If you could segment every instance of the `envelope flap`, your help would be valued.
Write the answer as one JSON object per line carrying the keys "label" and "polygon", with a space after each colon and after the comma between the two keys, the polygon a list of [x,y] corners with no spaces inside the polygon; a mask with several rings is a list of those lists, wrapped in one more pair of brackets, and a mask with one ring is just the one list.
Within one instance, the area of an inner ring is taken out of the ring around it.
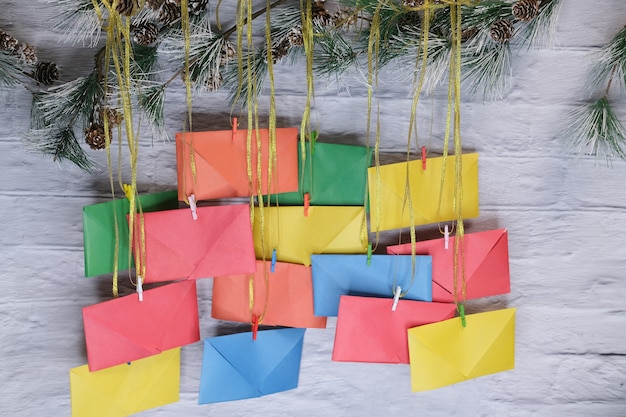
{"label": "envelope flap", "polygon": [[297,387],[302,353],[303,340],[305,329],[280,329],[289,331],[278,334],[275,343],[284,347],[280,349],[282,357],[277,357],[277,361],[273,365],[273,369],[269,366],[264,372],[265,378],[259,385],[260,391],[265,395]]}
{"label": "envelope flap", "polygon": [[[320,235],[320,244],[323,250],[322,253],[345,252],[346,242],[353,242],[355,239],[355,233],[360,230],[365,221],[365,215],[362,207],[354,207],[354,210],[336,210],[332,207],[317,206],[309,208],[309,216],[318,216],[316,212],[320,211],[317,223],[318,228],[314,231]],[[326,228],[327,232],[323,235],[320,234],[320,229]],[[366,246],[361,245],[364,251]]]}

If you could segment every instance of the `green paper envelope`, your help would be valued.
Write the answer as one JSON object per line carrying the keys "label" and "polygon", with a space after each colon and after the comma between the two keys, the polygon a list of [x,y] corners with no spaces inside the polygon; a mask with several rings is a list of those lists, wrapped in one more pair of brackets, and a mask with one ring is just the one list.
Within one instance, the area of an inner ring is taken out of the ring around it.
{"label": "green paper envelope", "polygon": [[[119,244],[118,267],[119,271],[127,270],[133,265],[129,265],[129,244],[128,226],[126,217],[129,212],[129,201],[125,198],[83,207],[84,260],[85,277],[92,277],[113,272],[115,247],[115,222],[114,211],[117,217],[117,226],[119,233]],[[174,209],[178,207],[177,190],[138,196],[143,211],[147,212]]]}
{"label": "green paper envelope", "polygon": [[311,158],[309,143],[306,144],[306,156],[304,172],[302,170],[302,155],[298,152],[299,180],[299,191],[279,194],[271,196],[271,201],[286,205],[304,205],[304,193],[310,193],[310,205],[325,205],[358,206],[363,205],[366,187],[367,169],[371,164],[371,150],[361,146],[317,142],[313,148],[313,154]]}

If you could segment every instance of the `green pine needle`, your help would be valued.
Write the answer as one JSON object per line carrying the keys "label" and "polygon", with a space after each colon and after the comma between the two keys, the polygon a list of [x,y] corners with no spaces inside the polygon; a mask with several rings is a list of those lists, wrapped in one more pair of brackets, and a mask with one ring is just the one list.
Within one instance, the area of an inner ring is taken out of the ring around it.
{"label": "green pine needle", "polygon": [[605,85],[610,79],[619,80],[621,90],[625,89],[626,83],[626,25],[614,36],[612,40],[599,51],[596,56],[596,63],[594,66],[592,78],[592,85],[597,88]]}
{"label": "green pine needle", "polygon": [[320,30],[315,40],[315,49],[313,67],[315,73],[325,76],[339,76],[346,72],[352,66],[356,64],[357,56],[351,45],[339,31],[333,30]]}
{"label": "green pine needle", "polygon": [[512,73],[511,58],[511,52],[509,43],[498,43],[492,42],[490,48],[483,50],[481,54],[477,54],[470,50],[464,50],[462,54],[462,72],[465,83],[468,86],[471,93],[481,92],[485,100],[495,100],[502,99],[510,87]]}
{"label": "green pine needle", "polygon": [[93,162],[87,155],[84,149],[80,146],[72,129],[68,128],[61,128],[54,126],[46,128],[30,130],[23,138],[23,140],[29,150],[36,152],[52,157],[54,161],[62,162],[70,162],[89,174],[95,171],[95,166]]}
{"label": "green pine needle", "polygon": [[527,46],[527,49],[536,48],[545,48],[552,47],[555,42],[556,26],[560,13],[561,0],[547,0],[541,2],[540,7],[539,15],[526,24],[520,26],[517,34],[515,35],[514,40],[520,47]]}
{"label": "green pine needle", "polygon": [[49,2],[53,2],[61,11],[53,28],[63,34],[68,42],[73,45],[80,44],[86,45],[90,47],[95,47],[99,40],[102,28],[93,4],[91,0],[49,0]]}
{"label": "green pine needle", "polygon": [[148,87],[143,87],[140,91],[138,102],[140,108],[152,126],[153,132],[158,136],[167,136],[164,113],[165,87],[164,85],[155,85]]}
{"label": "green pine needle", "polygon": [[595,102],[579,107],[571,112],[567,117],[568,125],[565,131],[568,144],[580,155],[590,154],[599,159],[609,160],[616,157],[626,159],[626,130],[615,114],[607,98],[603,97]]}
{"label": "green pine needle", "polygon": [[11,87],[15,85],[19,82],[19,75],[22,71],[18,60],[16,56],[10,54],[5,51],[0,51],[0,88]]}

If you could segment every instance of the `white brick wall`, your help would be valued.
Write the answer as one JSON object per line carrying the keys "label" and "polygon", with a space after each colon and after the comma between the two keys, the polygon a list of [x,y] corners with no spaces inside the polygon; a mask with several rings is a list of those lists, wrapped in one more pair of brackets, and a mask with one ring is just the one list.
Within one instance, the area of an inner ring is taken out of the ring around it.
{"label": "white brick wall", "polygon": [[[518,308],[516,369],[430,392],[411,394],[408,366],[335,363],[330,361],[335,322],[331,319],[327,330],[309,330],[306,336],[299,389],[263,398],[205,406],[196,405],[202,344],[183,348],[181,402],[140,414],[159,417],[220,415],[305,416],[400,416],[616,417],[626,415],[626,246],[623,233],[626,222],[626,162],[616,161],[611,169],[596,164],[592,158],[572,159],[561,143],[562,116],[586,96],[585,79],[589,54],[605,43],[626,23],[625,0],[565,0],[558,28],[559,46],[515,56],[513,88],[504,100],[486,104],[471,98],[464,100],[462,112],[465,149],[480,151],[481,218],[467,222],[469,232],[498,227],[509,228],[512,294],[468,303],[471,312],[510,306]],[[90,176],[71,169],[59,169],[54,163],[25,152],[18,136],[28,128],[29,95],[19,88],[0,97],[0,208],[0,259],[2,282],[0,293],[0,416],[70,416],[68,369],[86,363],[80,308],[109,298],[109,279],[85,279],[82,275],[82,206],[107,199],[107,173]],[[57,43],[57,35],[50,33],[47,18],[55,14],[40,2],[4,0],[0,17],[0,28],[38,47],[40,56],[58,61],[65,81],[90,70],[92,63],[90,53]],[[345,142],[364,142],[366,99],[363,88],[355,84],[349,92],[319,83],[313,114],[314,126],[326,137]],[[140,151],[140,188],[143,193],[172,188],[176,185],[173,143],[154,142],[144,134]],[[403,151],[410,90],[401,84],[383,86],[381,105],[384,150]],[[278,111],[281,126],[298,125],[304,98],[303,69],[277,67],[276,79],[279,86]],[[230,112],[222,92],[195,99],[194,129],[224,129]],[[435,117],[432,139],[427,136],[431,123],[423,119],[422,141],[440,150],[446,97],[438,91],[432,99],[424,99],[420,106],[428,115],[433,105]],[[202,337],[217,335],[225,325],[210,319],[210,279],[199,282]],[[180,130],[185,105],[181,89],[167,94],[169,132]],[[626,106],[623,98],[616,110],[626,124]],[[92,153],[103,164],[103,153]]]}

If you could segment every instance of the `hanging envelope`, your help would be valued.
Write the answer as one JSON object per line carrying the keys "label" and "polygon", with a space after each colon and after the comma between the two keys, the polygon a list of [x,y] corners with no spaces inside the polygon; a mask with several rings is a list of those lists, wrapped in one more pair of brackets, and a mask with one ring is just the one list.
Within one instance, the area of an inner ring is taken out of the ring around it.
{"label": "hanging envelope", "polygon": [[[509,256],[508,251],[508,237],[506,228],[496,230],[465,234],[463,240],[463,252],[466,286],[466,299],[471,299],[489,296],[505,294],[510,292]],[[433,262],[432,272],[433,286],[433,301],[446,302],[454,302],[454,247],[455,237],[450,237],[448,249],[445,249],[444,238],[419,242],[415,244],[416,254],[431,255]],[[411,254],[411,243],[387,247],[388,253],[399,254]],[[457,299],[462,299],[461,289],[459,287]]]}
{"label": "hanging envelope", "polygon": [[272,255],[272,250],[276,248],[276,260],[281,261],[302,264],[307,266],[311,264],[311,253],[361,253],[366,252],[366,242],[362,242],[361,235],[365,223],[365,213],[363,207],[345,207],[317,206],[308,208],[308,215],[304,216],[303,207],[293,206],[291,207],[267,207],[263,209],[264,217],[264,229],[261,228],[261,209],[255,208],[253,232],[254,238],[255,251],[258,258],[263,256],[262,246],[265,248],[265,258],[270,259]]}
{"label": "hanging envelope", "polygon": [[296,388],[298,383],[304,333],[304,329],[287,328],[283,329],[259,331],[255,341],[250,332],[228,335],[205,339],[199,395],[199,404],[204,404],[258,397]]}
{"label": "hanging envelope", "polygon": [[[380,221],[379,230],[388,230],[411,226],[408,200],[404,201],[407,181],[407,168],[409,177],[410,192],[413,209],[414,226],[453,220],[457,218],[454,209],[455,165],[455,156],[448,156],[446,162],[445,178],[441,201],[441,207],[439,209],[440,187],[444,157],[428,158],[426,162],[427,168],[423,169],[421,160],[391,164],[380,166],[380,176],[377,175],[376,167],[368,168],[368,178],[370,210],[370,226],[372,230],[376,230],[378,218]],[[462,214],[464,218],[470,218],[477,217],[479,213],[478,196],[478,153],[462,154]],[[376,191],[380,185],[380,197]]]}
{"label": "hanging envelope", "polygon": [[180,383],[180,348],[176,348],[127,364],[126,363],[95,372],[90,372],[87,365],[81,366],[70,370],[70,384],[72,417],[125,417],[139,412],[179,401]]}
{"label": "hanging envelope", "polygon": [[[249,215],[249,206],[245,204],[197,207],[197,220],[192,219],[191,209],[181,209],[143,214],[145,238],[145,271],[144,282],[149,283],[185,279],[207,278],[227,274],[250,273],[255,272],[255,259]],[[137,228],[135,244],[135,250],[139,249],[140,223],[138,215],[135,224]]]}
{"label": "hanging envelope", "polygon": [[413,327],[445,320],[454,317],[456,310],[456,304],[414,301],[403,299],[399,300],[395,311],[392,311],[393,299],[367,297],[341,296],[337,321],[332,360],[336,361],[409,364],[409,358],[407,336],[407,330]]}
{"label": "hanging envelope", "polygon": [[312,157],[308,142],[306,146],[306,157],[303,170],[301,153],[298,151],[299,190],[295,192],[279,194],[271,197],[271,201],[277,201],[282,205],[304,205],[304,193],[309,193],[311,205],[363,206],[366,189],[367,168],[371,165],[371,150],[361,146],[318,142],[314,145]]}
{"label": "hanging envelope", "polygon": [[195,281],[181,281],[145,291],[143,295],[143,301],[139,301],[138,295],[133,294],[86,307],[82,309],[88,361],[90,371],[95,371],[154,355],[166,350],[190,344],[199,340],[198,308]]}
{"label": "hanging envelope", "polygon": [[367,264],[367,255],[311,255],[315,314],[321,316],[336,316],[341,295],[357,295],[393,297],[395,287],[400,285],[406,299],[425,301],[431,301],[432,295],[431,266],[431,256],[415,256],[415,268],[412,276],[412,257],[401,255],[372,255],[370,265]]}
{"label": "hanging envelope", "polygon": [[489,312],[466,315],[466,327],[462,327],[460,317],[436,323],[409,329],[408,336],[412,387],[413,392],[434,389],[478,377],[514,368],[515,308],[511,308]]}
{"label": "hanging envelope", "polygon": [[[276,262],[273,273],[269,264],[258,259],[255,275],[247,274],[215,277],[213,281],[212,317],[216,319],[243,322],[250,322],[252,313],[259,317],[263,315],[262,325],[310,328],[326,328],[326,317],[316,317],[313,313],[313,296],[311,274],[311,268],[303,265]],[[254,282],[254,309],[250,312],[250,301],[249,280],[252,275]]]}
{"label": "hanging envelope", "polygon": [[[83,207],[84,262],[85,276],[89,277],[112,273],[114,268],[115,228],[117,227],[119,236],[118,271],[128,270],[133,264],[129,265],[129,245],[128,226],[126,217],[129,213],[129,201],[124,198]],[[178,207],[177,192],[173,191],[140,195],[139,200],[143,211],[147,212],[174,209]],[[117,225],[114,223],[117,216]]]}
{"label": "hanging envelope", "polygon": [[[176,145],[178,176],[178,198],[181,202],[193,193],[198,200],[238,197],[243,197],[251,195],[248,176],[247,157],[247,130],[228,131],[219,131],[178,133],[176,137]],[[298,151],[298,128],[276,128],[276,162],[270,183],[268,179],[268,165],[271,159],[269,149],[269,129],[258,129],[261,142],[261,150],[262,194],[298,191],[297,155]],[[251,147],[251,170],[253,177],[252,195],[256,195],[257,173],[257,131],[253,131]],[[196,172],[195,177],[192,171],[193,165]]]}

